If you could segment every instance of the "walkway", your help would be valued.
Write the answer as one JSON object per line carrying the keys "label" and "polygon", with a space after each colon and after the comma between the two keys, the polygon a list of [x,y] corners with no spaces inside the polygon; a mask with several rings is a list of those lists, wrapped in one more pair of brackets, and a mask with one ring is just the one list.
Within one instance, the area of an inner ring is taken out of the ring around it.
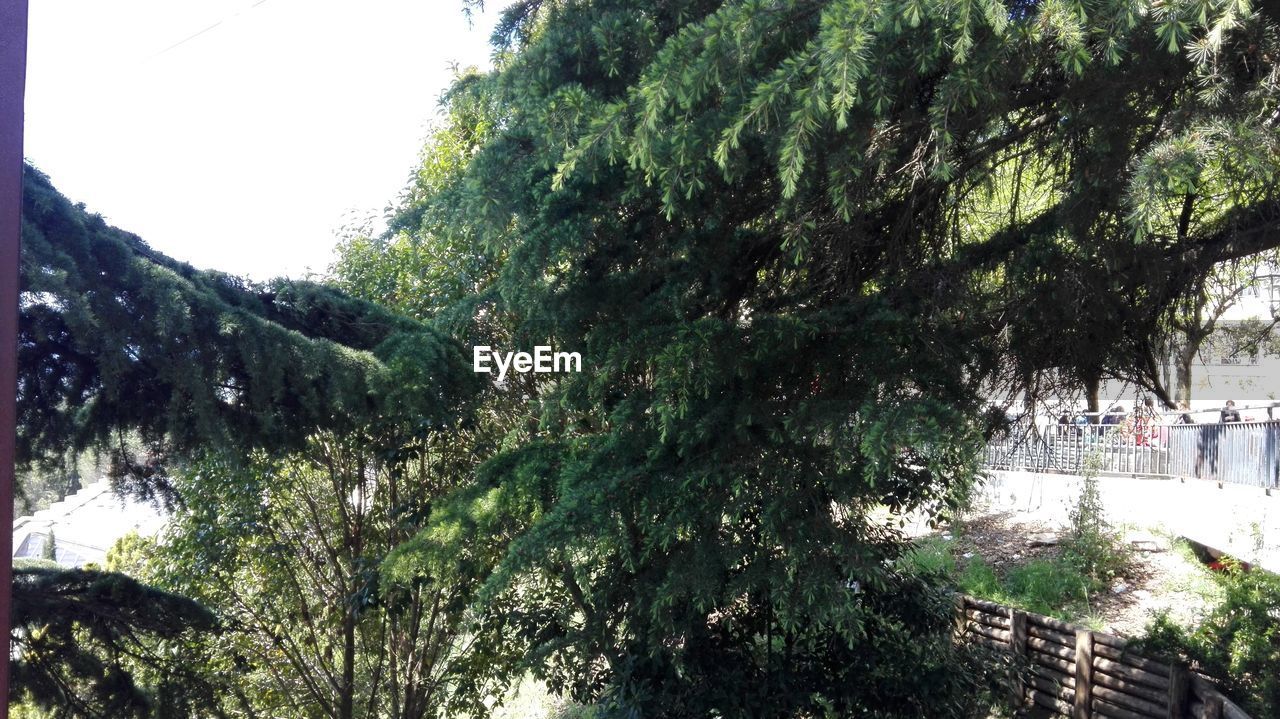
{"label": "walkway", "polygon": [[[1187,538],[1280,574],[1280,492],[1267,493],[1261,488],[1190,479],[1147,479],[1109,476],[1098,478],[1098,485],[1108,520],[1113,524],[1129,524]],[[993,510],[1023,513],[1050,524],[1066,525],[1069,509],[1080,495],[1083,479],[1075,475],[1013,471],[995,471],[980,490],[980,499]]]}

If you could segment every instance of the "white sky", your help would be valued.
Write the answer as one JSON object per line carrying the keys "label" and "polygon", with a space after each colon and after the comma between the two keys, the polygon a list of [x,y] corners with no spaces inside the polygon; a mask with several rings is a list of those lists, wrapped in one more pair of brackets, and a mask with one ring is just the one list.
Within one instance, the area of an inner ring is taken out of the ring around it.
{"label": "white sky", "polygon": [[381,214],[407,183],[429,123],[436,117],[438,97],[451,80],[450,64],[489,66],[488,38],[500,1],[469,23],[458,0],[31,0],[24,155],[47,174],[63,193],[177,259],[258,279],[326,270],[337,229],[356,215]]}

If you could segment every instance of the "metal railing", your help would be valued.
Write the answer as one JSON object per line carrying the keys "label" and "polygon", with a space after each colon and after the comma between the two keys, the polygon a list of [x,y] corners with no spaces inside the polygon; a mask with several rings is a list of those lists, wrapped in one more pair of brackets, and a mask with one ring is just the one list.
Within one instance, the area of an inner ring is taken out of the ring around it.
{"label": "metal railing", "polygon": [[1172,425],[1168,445],[1168,474],[1172,475],[1267,488],[1280,488],[1280,421],[1266,421],[1222,424]]}
{"label": "metal railing", "polygon": [[1280,488],[1280,421],[1198,424],[1160,424],[1153,422],[1136,421],[1120,425],[1085,424],[1037,426],[1024,422],[993,438],[984,449],[984,466],[994,469],[1081,474],[1089,460],[1101,474],[1185,477],[1267,488]]}

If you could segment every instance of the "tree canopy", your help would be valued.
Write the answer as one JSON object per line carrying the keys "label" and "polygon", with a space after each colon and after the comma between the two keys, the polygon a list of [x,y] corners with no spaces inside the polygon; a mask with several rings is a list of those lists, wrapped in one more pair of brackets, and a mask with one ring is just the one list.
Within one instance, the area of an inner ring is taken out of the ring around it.
{"label": "tree canopy", "polygon": [[119,456],[121,476],[143,478],[133,485],[145,493],[163,488],[166,453],[179,457],[216,448],[286,450],[299,447],[315,430],[360,431],[385,448],[394,448],[410,436],[456,424],[477,385],[456,342],[412,320],[315,283],[282,281],[259,286],[219,272],[197,270],[153,251],[136,236],[109,226],[59,194],[41,172],[29,167],[24,175],[22,296],[20,317],[19,462],[56,458],[91,446],[124,448],[126,436],[140,438],[151,450],[146,457]]}
{"label": "tree canopy", "polygon": [[[27,175],[20,403],[24,457],[44,455],[133,432],[181,458],[216,448],[273,454],[246,475],[226,471],[202,478],[230,503],[227,482],[292,491],[272,473],[299,460],[318,435],[356,440],[396,473],[412,457],[448,478],[408,524],[377,535],[407,537],[383,562],[377,587],[429,587],[444,575],[465,586],[468,656],[460,671],[500,686],[528,672],[610,716],[985,716],[995,696],[990,656],[951,641],[948,590],[903,567],[903,535],[883,510],[941,513],[960,504],[975,478],[982,441],[1003,418],[989,403],[1017,393],[1031,400],[1109,376],[1132,380],[1166,398],[1156,352],[1171,314],[1216,264],[1279,246],[1277,7],[1230,0],[1000,2],[996,0],[516,0],[496,32],[497,69],[464,75],[446,97],[446,115],[386,236],[346,242],[331,286],[289,282],[260,287],[177,263],[67,203],[34,171]],[[479,387],[458,345],[502,343],[511,351],[543,344],[583,354],[583,373],[524,375]],[[332,513],[384,476],[371,470],[338,483]],[[364,592],[360,552],[340,555],[328,572]],[[128,466],[155,488],[165,474],[137,461]],[[214,514],[202,505],[188,516],[210,525]]]}
{"label": "tree canopy", "polygon": [[410,574],[447,554],[483,565],[495,646],[521,646],[523,662],[561,689],[626,715],[960,715],[972,709],[973,688],[941,668],[966,663],[950,649],[938,603],[892,567],[901,539],[873,510],[935,508],[955,501],[974,476],[976,451],[988,430],[987,399],[1019,392],[1030,399],[1107,376],[1129,379],[1164,396],[1155,349],[1175,300],[1215,264],[1277,245],[1275,8],[1230,2],[1001,3],[981,1],[527,2],[512,5],[498,31],[499,69],[456,88],[454,99],[494,109],[486,135],[457,176],[434,191],[420,243],[465,241],[494,259],[496,276],[469,316],[508,318],[513,343],[533,340],[583,352],[586,373],[548,378],[520,391],[539,422],[519,445],[495,455],[426,532],[395,555],[389,572]]}
{"label": "tree canopy", "polygon": [[[19,462],[57,464],[87,449],[109,449],[120,487],[174,506],[195,501],[192,511],[207,521],[195,533],[211,544],[257,518],[236,511],[264,500],[251,484],[255,465],[301,453],[322,432],[359,446],[374,467],[396,466],[422,453],[429,437],[446,429],[462,430],[477,383],[455,341],[413,320],[319,284],[283,281],[257,286],[221,273],[200,271],[155,252],[137,237],[110,226],[60,195],[40,172],[28,167],[24,177],[22,281],[19,359]],[[239,620],[218,640],[198,637],[216,629],[215,611],[225,620],[237,620],[232,606],[195,603],[208,598],[175,580],[189,597],[178,596],[117,573],[46,568],[21,574],[14,586],[16,638],[24,653],[15,668],[11,696],[77,716],[193,716],[261,706],[227,680],[226,669],[238,654],[214,651],[241,642],[246,634]],[[344,578],[338,602],[381,557],[341,541]],[[217,495],[213,478],[200,485],[186,479],[194,466],[221,467],[233,488]],[[204,555],[185,568],[212,583],[218,558]],[[381,498],[387,520],[406,532],[405,507]],[[421,486],[415,501],[441,488]],[[320,530],[338,532],[344,525],[336,520]],[[390,671],[386,682],[404,680]]]}

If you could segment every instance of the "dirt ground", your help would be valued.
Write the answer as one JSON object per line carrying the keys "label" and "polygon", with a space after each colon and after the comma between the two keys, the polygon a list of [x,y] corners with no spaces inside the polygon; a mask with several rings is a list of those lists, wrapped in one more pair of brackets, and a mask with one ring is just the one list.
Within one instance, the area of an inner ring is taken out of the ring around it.
{"label": "dirt ground", "polygon": [[[1114,581],[1109,591],[1092,598],[1088,615],[1073,618],[1076,622],[1110,633],[1128,637],[1139,636],[1157,612],[1167,612],[1173,620],[1184,626],[1196,625],[1218,595],[1218,589],[1203,567],[1187,551],[1178,549],[1172,538],[1136,528],[1120,527],[1119,531],[1132,550],[1132,560],[1121,577]],[[999,575],[1033,560],[1054,558],[1061,550],[1053,541],[1060,536],[1061,528],[1036,517],[1010,512],[1003,512],[970,517],[952,527],[948,534],[954,537],[953,548],[957,562],[961,564],[974,555],[981,556]],[[1040,546],[1030,546],[1038,542],[1051,542]]]}

